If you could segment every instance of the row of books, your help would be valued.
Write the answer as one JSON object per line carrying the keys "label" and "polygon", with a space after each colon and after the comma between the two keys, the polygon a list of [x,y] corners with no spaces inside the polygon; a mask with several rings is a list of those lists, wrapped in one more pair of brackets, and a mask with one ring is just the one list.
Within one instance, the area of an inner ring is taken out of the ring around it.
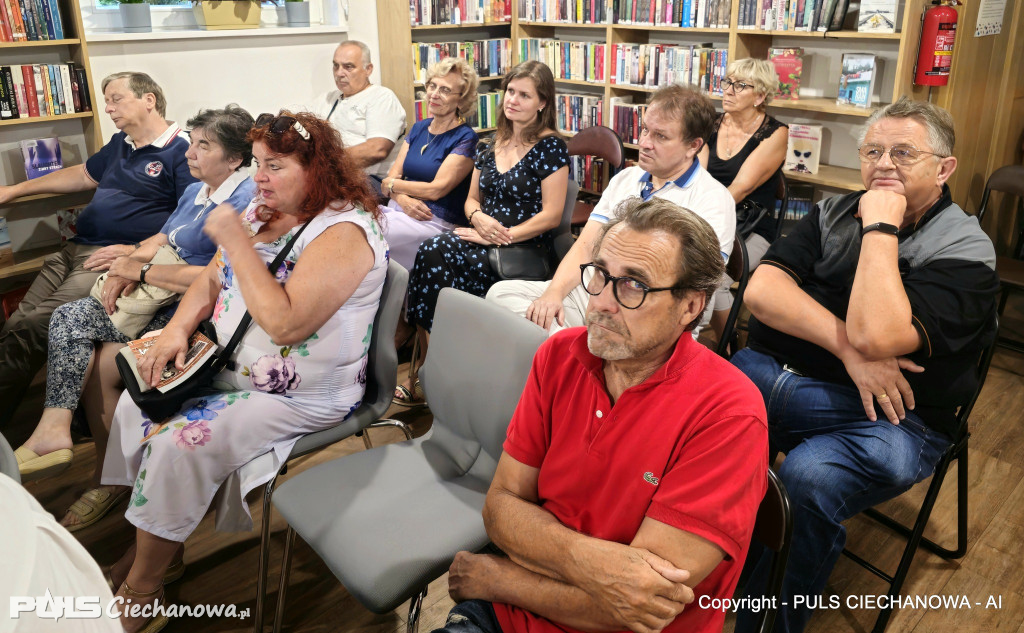
{"label": "row of books", "polygon": [[582,24],[599,24],[608,22],[610,1],[606,0],[518,0],[518,16],[520,21]]}
{"label": "row of books", "polygon": [[613,15],[616,24],[679,26],[687,28],[717,28],[728,29],[732,5],[735,0],[611,0],[615,4]]}
{"label": "row of books", "polygon": [[578,132],[584,128],[603,124],[603,99],[599,96],[569,93],[559,93],[556,97],[556,115],[559,129],[570,132]]}
{"label": "row of books", "polygon": [[60,12],[57,0],[0,0],[0,42],[60,40],[65,38]]}
{"label": "row of books", "polygon": [[511,0],[409,0],[411,26],[440,25],[478,24],[486,22],[511,22]]}
{"label": "row of books", "polygon": [[92,111],[90,94],[84,68],[70,63],[44,64],[0,66],[0,119],[10,119],[49,116]]}
{"label": "row of books", "polygon": [[740,0],[737,27],[741,29],[753,29],[787,31],[830,31],[841,30],[848,8],[849,0]]}
{"label": "row of books", "polygon": [[511,40],[507,38],[455,42],[413,42],[412,51],[414,71],[414,81],[425,82],[428,71],[431,65],[447,57],[461,57],[473,66],[479,76],[483,78],[501,76],[507,73],[512,64]]}
{"label": "row of books", "polygon": [[571,156],[569,164],[569,178],[577,183],[581,189],[597,192],[603,191],[607,182],[605,178],[604,160],[590,155],[583,156]]}
{"label": "row of books", "polygon": [[608,121],[607,125],[613,129],[625,143],[638,144],[644,116],[648,106],[644,104],[632,104],[632,97],[613,97],[610,102]]}
{"label": "row of books", "polygon": [[617,84],[653,87],[676,83],[697,85],[707,92],[721,93],[720,81],[725,75],[725,70],[728,63],[728,50],[723,48],[713,48],[710,43],[693,45],[647,44],[612,44],[610,83]]}
{"label": "row of books", "polygon": [[519,60],[536,60],[546,63],[551,69],[555,78],[600,83],[605,81],[605,65],[606,45],[602,43],[564,41],[547,38],[521,38],[518,43]]}
{"label": "row of books", "polygon": [[[497,124],[497,114],[500,107],[502,96],[501,92],[479,93],[477,111],[468,117],[466,121],[471,127],[478,129],[494,128]],[[416,99],[414,103],[414,112],[416,122],[429,118],[428,103],[426,99]]]}

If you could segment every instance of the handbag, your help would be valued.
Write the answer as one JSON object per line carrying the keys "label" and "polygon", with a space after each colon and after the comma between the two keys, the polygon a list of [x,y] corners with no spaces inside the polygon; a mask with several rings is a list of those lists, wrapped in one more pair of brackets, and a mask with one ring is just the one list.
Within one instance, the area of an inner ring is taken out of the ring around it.
{"label": "handbag", "polygon": [[[129,295],[120,297],[116,301],[116,311],[109,317],[116,330],[133,340],[146,327],[161,308],[174,303],[180,298],[180,294],[148,283],[140,283]],[[149,263],[155,265],[187,265],[174,248],[166,244],[161,246]],[[102,291],[109,274],[105,271],[96,280],[90,291],[90,296],[102,304]]]}
{"label": "handbag", "polygon": [[[133,369],[124,355],[118,354],[115,359],[118,371],[126,385],[126,389],[135,404],[154,422],[161,422],[171,417],[180,410],[185,401],[214,391],[211,386],[216,375],[226,368],[233,369],[235,363],[230,359],[252,321],[248,309],[242,317],[232,336],[226,345],[214,353],[212,360],[204,365],[177,385],[165,392],[154,389],[142,391]],[[297,231],[268,267],[273,276],[308,224],[306,221]],[[217,343],[216,329],[210,321],[203,321],[196,329]]]}
{"label": "handbag", "polygon": [[542,281],[549,280],[551,273],[550,258],[547,246],[540,244],[521,243],[504,246],[489,246],[487,255],[489,263],[496,276],[503,280],[521,280]]}

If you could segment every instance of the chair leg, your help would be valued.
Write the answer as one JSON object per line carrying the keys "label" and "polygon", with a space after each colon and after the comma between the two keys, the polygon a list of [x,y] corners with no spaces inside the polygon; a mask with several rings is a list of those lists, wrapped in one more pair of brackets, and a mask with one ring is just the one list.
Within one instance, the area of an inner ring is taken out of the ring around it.
{"label": "chair leg", "polygon": [[[410,427],[402,421],[393,419],[381,419],[369,425],[367,428],[376,428],[393,427],[401,429],[407,440],[413,439],[413,433]],[[364,443],[367,441],[365,438]]]}
{"label": "chair leg", "polygon": [[281,627],[283,623],[283,618],[286,600],[286,591],[288,586],[292,548],[296,534],[293,528],[289,526],[286,533],[284,550],[282,562],[276,608],[274,620],[273,633],[280,633]]}
{"label": "chair leg", "polygon": [[254,618],[254,633],[263,633],[263,610],[266,597],[270,536],[270,524],[272,507],[271,501],[276,482],[277,474],[265,485],[263,504],[263,513],[261,531],[261,539],[257,581],[257,591]]}
{"label": "chair leg", "polygon": [[425,585],[418,594],[411,599],[409,609],[407,621],[407,633],[418,633],[419,625],[419,617],[421,612],[422,602],[427,594],[428,589]]}
{"label": "chair leg", "polygon": [[373,448],[369,435],[368,429],[365,429],[358,434],[362,437],[364,443],[364,447],[368,450]]}
{"label": "chair leg", "polygon": [[[895,601],[900,594],[904,582],[921,541],[950,462],[952,457],[947,457],[938,464],[920,511],[896,572],[893,576],[888,593],[890,604]],[[873,629],[873,633],[883,633],[892,614],[892,607],[887,605],[880,613]]]}

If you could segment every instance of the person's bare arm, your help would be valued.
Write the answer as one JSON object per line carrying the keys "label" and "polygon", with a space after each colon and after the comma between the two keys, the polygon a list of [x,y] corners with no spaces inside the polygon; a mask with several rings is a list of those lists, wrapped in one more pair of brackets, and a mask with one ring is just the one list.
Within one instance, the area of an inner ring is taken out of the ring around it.
{"label": "person's bare arm", "polygon": [[546,329],[550,327],[552,320],[556,319],[560,325],[564,325],[564,309],[563,300],[581,281],[580,266],[592,260],[593,250],[604,225],[596,220],[588,220],[575,242],[558,266],[552,279],[545,291],[528,307],[525,316],[530,320]]}
{"label": "person's bare arm", "polygon": [[365,169],[385,160],[396,143],[386,138],[381,137],[377,137],[368,139],[362,143],[345,148],[346,154],[352,158],[361,169]]}
{"label": "person's bare arm", "polygon": [[406,195],[423,200],[436,200],[448,194],[468,176],[473,171],[473,159],[464,155],[449,154],[439,167],[434,179],[429,182],[423,182],[397,179],[392,182],[390,188],[392,192]]}
{"label": "person's bare arm", "polygon": [[788,129],[780,126],[769,138],[762,141],[752,153],[746,158],[733,181],[727,188],[737,203],[743,200],[775,174],[784,161],[788,142]]}
{"label": "person's bare arm", "polygon": [[84,164],[67,167],[54,171],[46,175],[9,186],[0,186],[0,204],[5,204],[15,199],[31,195],[51,193],[70,193],[97,189],[97,183],[88,175]]}
{"label": "person's bare arm", "polygon": [[[912,323],[912,309],[899,272],[898,237],[877,231],[864,234],[847,313],[847,331],[851,344],[868,358],[877,359],[910,354],[921,347],[923,341]],[[906,206],[906,198],[890,191],[868,191],[860,199],[860,214],[864,227],[879,222],[901,226]]]}
{"label": "person's bare arm", "polygon": [[594,599],[620,612],[639,610],[661,613],[666,602],[685,604],[693,600],[693,593],[687,583],[691,574],[646,549],[602,540],[581,534],[565,526],[552,514],[540,506],[537,494],[538,469],[526,466],[505,453],[501,457],[486,500],[483,514],[488,536],[518,565],[533,572],[581,589]]}
{"label": "person's bare arm", "polygon": [[239,214],[230,204],[221,204],[209,214],[204,230],[228,255],[247,307],[253,319],[278,345],[291,345],[300,343],[316,331],[351,297],[373,265],[372,251],[361,228],[351,222],[342,222],[328,228],[305,247],[285,285],[280,285],[256,252],[243,228]]}

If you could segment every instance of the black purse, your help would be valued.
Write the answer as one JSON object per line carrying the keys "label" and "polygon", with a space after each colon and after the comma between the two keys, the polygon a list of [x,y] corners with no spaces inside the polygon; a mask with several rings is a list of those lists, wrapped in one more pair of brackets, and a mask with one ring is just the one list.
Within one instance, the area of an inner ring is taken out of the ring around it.
{"label": "black purse", "polygon": [[[226,368],[233,369],[234,363],[231,359],[232,354],[246,332],[252,320],[251,314],[247,310],[241,319],[229,342],[214,354],[213,359],[179,384],[164,393],[155,388],[143,392],[128,359],[119,353],[115,359],[116,365],[128,392],[135,404],[154,422],[162,422],[179,412],[183,404],[190,399],[214,392],[211,385],[216,375]],[[290,251],[295,242],[308,225],[307,221],[299,229],[268,267],[273,276]],[[216,327],[209,321],[203,321],[196,329],[213,341],[217,342]]]}
{"label": "black purse", "polygon": [[551,274],[550,257],[549,250],[545,245],[524,243],[504,246],[488,246],[488,261],[493,272],[502,280],[521,280],[544,281],[549,279]]}

